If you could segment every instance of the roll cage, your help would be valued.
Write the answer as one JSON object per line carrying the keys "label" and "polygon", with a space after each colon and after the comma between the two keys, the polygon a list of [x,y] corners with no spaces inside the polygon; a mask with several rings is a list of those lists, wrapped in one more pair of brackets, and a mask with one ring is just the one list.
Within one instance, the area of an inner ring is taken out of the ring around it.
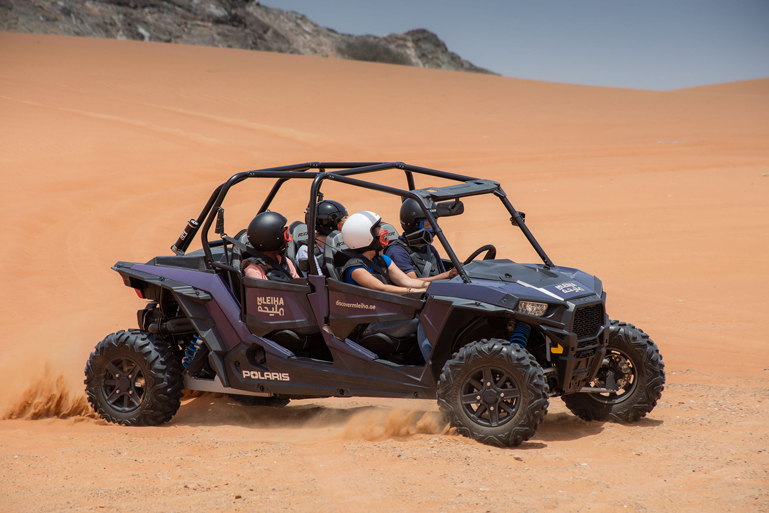
{"label": "roll cage", "polygon": [[[214,260],[208,235],[210,229],[230,188],[249,178],[277,178],[275,183],[260,207],[258,213],[266,211],[284,183],[292,179],[312,180],[308,215],[309,227],[315,226],[316,207],[322,183],[326,180],[330,180],[415,200],[420,206],[452,263],[465,283],[471,281],[426,203],[428,199],[435,202],[487,194],[492,194],[498,197],[511,216],[510,221],[513,226],[518,226],[547,267],[554,266],[525,223],[523,217],[512,205],[498,182],[442,171],[410,165],[400,162],[382,162],[378,163],[362,162],[312,162],[241,172],[234,175],[216,189],[212,194],[189,232],[172,247],[182,256],[198,231],[202,229],[201,240],[206,266],[211,269],[218,268],[238,272],[239,270]],[[389,169],[399,169],[405,172],[408,190],[378,184],[354,178],[355,175],[384,171]],[[446,186],[416,189],[413,173],[452,180],[460,183]],[[321,275],[313,259],[309,259],[310,274]],[[308,253],[313,254],[315,239],[308,235]]]}

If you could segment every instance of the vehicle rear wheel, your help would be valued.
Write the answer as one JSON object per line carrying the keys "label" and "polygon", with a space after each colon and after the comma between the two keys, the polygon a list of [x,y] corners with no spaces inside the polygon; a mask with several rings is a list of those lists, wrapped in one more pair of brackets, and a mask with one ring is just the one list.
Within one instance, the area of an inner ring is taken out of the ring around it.
{"label": "vehicle rear wheel", "polygon": [[543,370],[530,353],[516,344],[500,339],[484,340],[465,345],[444,365],[438,385],[438,402],[440,409],[459,433],[485,444],[499,446],[516,446],[531,438],[547,413],[549,388],[545,380]]}
{"label": "vehicle rear wheel", "polygon": [[635,422],[653,410],[661,396],[665,381],[664,364],[658,348],[646,333],[631,324],[611,320],[608,348],[601,367],[595,379],[590,383],[590,387],[611,389],[616,391],[610,392],[577,393],[563,396],[564,404],[576,415],[584,420]]}
{"label": "vehicle rear wheel", "polygon": [[257,406],[280,407],[284,407],[288,405],[291,399],[278,396],[265,397],[231,394],[229,394],[229,397],[240,404],[247,406]]}
{"label": "vehicle rear wheel", "polygon": [[104,419],[113,423],[138,426],[160,425],[170,420],[179,408],[182,391],[182,367],[166,341],[150,333],[136,329],[110,334],[96,346],[87,363],[85,370],[86,396],[93,409]]}

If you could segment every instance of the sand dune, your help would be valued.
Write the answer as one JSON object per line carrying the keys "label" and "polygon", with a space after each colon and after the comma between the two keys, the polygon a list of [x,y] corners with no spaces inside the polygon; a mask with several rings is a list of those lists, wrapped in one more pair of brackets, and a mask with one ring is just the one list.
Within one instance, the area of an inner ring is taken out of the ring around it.
{"label": "sand dune", "polygon": [[733,94],[756,95],[764,96],[769,94],[769,79],[760,79],[748,80],[717,84],[680,89],[676,92],[702,93],[711,94]]}
{"label": "sand dune", "polygon": [[[90,506],[129,510],[284,508],[303,511],[400,510],[739,511],[769,509],[769,413],[767,337],[769,274],[769,79],[662,92],[579,86],[319,58],[163,44],[0,33],[0,201],[7,215],[0,252],[0,377],[0,412],[18,410],[25,389],[37,385],[43,396],[82,389],[82,369],[93,346],[109,332],[135,326],[135,311],[144,305],[110,268],[117,260],[145,261],[168,250],[188,218],[196,216],[215,187],[237,171],[308,161],[400,161],[499,180],[553,261],[599,275],[608,291],[610,316],[640,325],[659,344],[667,365],[668,382],[662,403],[638,426],[586,423],[569,414],[557,398],[536,438],[515,452],[491,449],[416,423],[436,410],[432,402],[325,400],[291,406],[275,424],[251,421],[270,412],[245,413],[222,398],[189,398],[170,426],[132,430],[85,418],[0,421],[1,492],[8,510],[67,511]],[[460,256],[495,240],[503,256],[519,261],[536,260],[532,251],[507,228],[502,214],[482,204],[468,204],[468,214],[446,222],[446,231]],[[266,193],[262,183],[233,196],[227,208],[227,224],[245,226]],[[364,198],[347,188],[328,189],[352,211],[372,207],[397,225],[397,206],[380,197]],[[307,199],[299,189],[278,199],[277,208],[291,219],[301,218]]]}

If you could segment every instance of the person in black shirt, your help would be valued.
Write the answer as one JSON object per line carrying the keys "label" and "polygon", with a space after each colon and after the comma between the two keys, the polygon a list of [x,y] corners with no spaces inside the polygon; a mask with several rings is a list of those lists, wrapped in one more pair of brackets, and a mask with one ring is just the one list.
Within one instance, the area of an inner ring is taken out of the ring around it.
{"label": "person in black shirt", "polygon": [[392,259],[393,263],[409,277],[429,282],[436,280],[453,278],[458,272],[454,269],[446,271],[437,249],[432,245],[433,235],[433,229],[430,225],[419,205],[414,199],[409,198],[403,202],[400,212],[400,218],[403,234],[389,244],[383,253]]}

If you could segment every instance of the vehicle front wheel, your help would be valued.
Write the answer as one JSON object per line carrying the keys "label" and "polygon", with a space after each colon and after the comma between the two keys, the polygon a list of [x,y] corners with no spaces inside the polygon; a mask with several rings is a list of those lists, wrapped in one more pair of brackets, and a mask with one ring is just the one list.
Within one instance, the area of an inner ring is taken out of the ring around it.
{"label": "vehicle front wheel", "polygon": [[110,422],[125,425],[141,426],[160,425],[170,420],[179,408],[183,384],[182,377],[183,369],[167,342],[148,332],[132,329],[111,334],[99,343],[91,354],[85,369],[85,381],[87,398],[92,407],[101,417]]}
{"label": "vehicle front wheel", "polygon": [[646,333],[631,324],[611,320],[609,339],[606,355],[595,379],[590,383],[590,387],[609,389],[613,392],[576,393],[562,396],[566,406],[576,415],[586,421],[602,421],[613,420],[627,422],[634,422],[651,412],[661,397],[665,381],[664,364],[658,348]]}
{"label": "vehicle front wheel", "polygon": [[485,339],[464,346],[444,365],[438,385],[438,402],[440,409],[459,433],[485,444],[497,446],[516,446],[531,438],[547,413],[549,391],[542,369],[533,356],[520,346],[498,339]]}

